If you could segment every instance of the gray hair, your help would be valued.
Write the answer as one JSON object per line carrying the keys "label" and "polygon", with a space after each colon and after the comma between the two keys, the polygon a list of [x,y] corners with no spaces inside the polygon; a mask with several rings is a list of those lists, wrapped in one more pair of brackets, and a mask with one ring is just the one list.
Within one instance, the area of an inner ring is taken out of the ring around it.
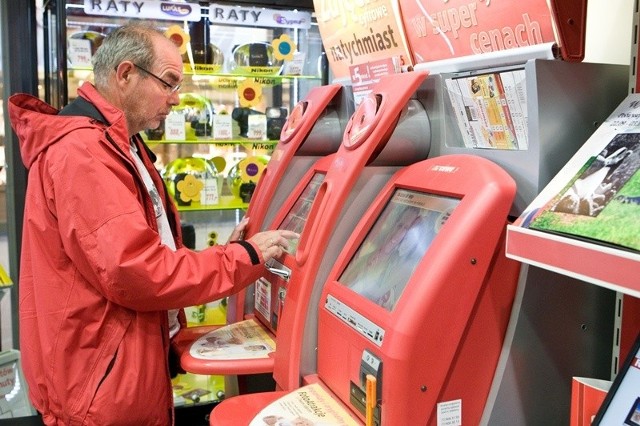
{"label": "gray hair", "polygon": [[106,36],[101,45],[96,52],[92,59],[95,85],[98,87],[107,87],[109,76],[121,62],[128,60],[144,68],[150,69],[155,59],[153,40],[154,35],[158,35],[165,36],[162,32],[148,22],[138,21],[131,21],[133,22],[117,28]]}

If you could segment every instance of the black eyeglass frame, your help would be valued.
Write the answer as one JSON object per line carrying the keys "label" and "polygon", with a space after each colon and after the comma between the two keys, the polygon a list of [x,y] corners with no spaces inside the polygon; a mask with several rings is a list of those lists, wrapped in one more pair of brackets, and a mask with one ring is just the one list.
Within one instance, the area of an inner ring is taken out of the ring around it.
{"label": "black eyeglass frame", "polygon": [[160,82],[169,90],[169,94],[172,94],[178,91],[181,87],[182,83],[176,84],[178,85],[173,85],[146,69],[132,62],[133,66],[144,72],[155,79]]}

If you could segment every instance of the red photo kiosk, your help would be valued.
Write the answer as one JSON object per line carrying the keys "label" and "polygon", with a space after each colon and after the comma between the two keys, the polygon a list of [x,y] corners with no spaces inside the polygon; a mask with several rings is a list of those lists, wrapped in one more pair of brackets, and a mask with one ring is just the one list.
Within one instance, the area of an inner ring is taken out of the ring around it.
{"label": "red photo kiosk", "polygon": [[390,426],[452,424],[479,424],[493,380],[509,319],[519,272],[519,264],[504,257],[504,239],[508,213],[515,197],[515,182],[504,170],[488,160],[471,155],[449,155],[423,161],[402,169],[388,182],[354,229],[328,276],[319,302],[317,374],[305,376],[303,387],[294,391],[245,395],[226,400],[213,410],[211,424],[220,425],[242,424],[263,425],[270,416],[292,421],[304,413],[310,424],[372,424]]}
{"label": "red photo kiosk", "polygon": [[312,88],[305,99],[296,104],[282,129],[279,142],[275,148],[252,197],[246,214],[251,220],[246,231],[247,236],[264,229],[271,221],[302,176],[319,158],[337,151],[340,145],[344,128],[353,108],[346,105],[345,89],[339,83]]}
{"label": "red photo kiosk", "polygon": [[[282,130],[279,142],[275,148],[270,160],[261,177],[254,192],[246,214],[251,220],[245,232],[245,239],[265,228],[307,170],[319,159],[338,150],[342,139],[342,134],[353,107],[348,90],[337,83],[313,88],[309,92],[306,97],[295,105]],[[174,341],[180,353],[184,352],[193,341],[220,326],[204,326],[183,329]],[[227,322],[232,323],[243,320],[245,312],[245,300],[247,291],[244,290],[229,298]]]}
{"label": "red photo kiosk", "polygon": [[278,388],[293,389],[299,386],[303,374],[316,371],[315,358],[317,319],[316,307],[323,283],[337,256],[362,214],[393,174],[406,165],[426,158],[430,147],[428,122],[422,105],[411,97],[426,77],[426,72],[393,75],[382,81],[360,105],[347,124],[341,146],[335,154],[318,161],[303,177],[282,206],[269,228],[293,229],[302,235],[280,259],[270,261],[263,277],[255,283],[254,314],[241,324],[251,328],[251,334],[265,336],[266,343],[255,341],[248,345],[240,334],[233,336],[238,343],[258,349],[262,358],[247,356],[233,358],[225,355],[225,349],[218,355],[207,351],[207,344],[235,325],[230,325],[200,338],[182,355],[181,364],[188,371],[203,374],[244,374],[272,371]]}
{"label": "red photo kiosk", "polygon": [[307,380],[319,380],[362,419],[366,418],[366,379],[373,376],[378,403],[372,413],[374,424],[394,425],[433,424],[479,424],[501,351],[516,288],[519,264],[504,257],[504,234],[508,214],[515,196],[515,183],[509,175],[493,163],[475,156],[455,155],[431,159],[405,169],[384,190],[353,233],[324,289],[319,315],[318,375]]}
{"label": "red photo kiosk", "polygon": [[[284,304],[284,297],[279,297],[273,305],[273,324],[266,318],[271,318],[271,314],[263,313],[271,307],[271,294],[265,294],[264,287],[266,282],[264,277],[254,284],[256,288],[255,312],[236,322],[231,322],[227,325],[200,336],[181,357],[181,365],[187,371],[198,374],[249,375],[274,372],[274,352],[276,348],[276,324]],[[318,189],[334,159],[336,154],[330,154],[316,161],[300,180],[290,197],[295,196],[295,203],[292,209],[300,226],[300,231],[306,221],[310,208]],[[286,205],[291,206],[291,200]]]}
{"label": "red photo kiosk", "polygon": [[[245,238],[249,238],[257,232],[264,230],[284,201],[304,174],[317,160],[336,151],[340,145],[344,128],[353,109],[353,102],[349,90],[338,84],[331,84],[311,89],[305,98],[296,104],[288,118],[270,160],[261,177],[253,194],[246,216],[250,218],[250,222],[245,232]],[[264,353],[257,352],[258,362],[254,361],[239,369],[236,365],[225,380],[225,393],[230,394],[249,392],[249,388],[255,390],[266,390],[273,389],[272,380],[255,376],[249,377],[242,374],[248,367],[249,371],[270,373],[273,371],[272,363]],[[252,303],[246,303],[249,299],[253,302],[253,286],[229,297],[227,307],[227,324],[234,324],[243,320],[246,313],[251,311]],[[194,341],[220,327],[219,325],[183,328],[173,341],[179,356],[188,351]],[[242,353],[230,354],[227,350],[227,357],[239,357]],[[182,366],[187,371],[193,373],[188,366]]]}
{"label": "red photo kiosk", "polygon": [[[353,110],[352,101],[349,100],[350,92],[338,83],[312,88],[305,99],[296,104],[283,127],[279,142],[275,148],[254,192],[246,214],[250,221],[245,232],[245,239],[267,228],[282,205],[305,173],[319,159],[337,151],[340,145],[344,128]],[[241,321],[247,311],[246,305],[247,294],[244,290],[230,298],[227,320],[230,323]]]}

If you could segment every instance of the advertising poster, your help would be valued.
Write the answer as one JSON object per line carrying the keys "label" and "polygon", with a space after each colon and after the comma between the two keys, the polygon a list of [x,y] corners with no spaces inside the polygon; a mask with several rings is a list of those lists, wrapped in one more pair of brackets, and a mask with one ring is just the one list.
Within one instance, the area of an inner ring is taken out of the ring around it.
{"label": "advertising poster", "polygon": [[594,133],[534,201],[516,223],[520,226],[633,251],[640,251],[640,156],[640,95],[631,93]]}
{"label": "advertising poster", "polygon": [[451,78],[446,80],[447,91],[466,147],[471,148],[479,148],[513,150],[524,150],[528,148],[527,127],[528,116],[526,105],[526,93],[525,74],[524,70],[516,70],[467,77]]}
{"label": "advertising poster", "polygon": [[336,79],[350,78],[350,67],[373,61],[395,58],[401,67],[412,65],[408,47],[399,15],[397,0],[374,0],[365,2],[354,0],[314,0],[314,8],[322,40],[331,69]]}
{"label": "advertising poster", "polygon": [[367,95],[373,91],[373,89],[383,76],[401,72],[401,68],[396,58],[389,58],[387,59],[377,60],[349,67],[355,106],[357,107]]}
{"label": "advertising poster", "polygon": [[275,351],[276,343],[257,322],[250,320],[246,320],[241,322],[231,324],[215,330],[201,337],[191,346],[190,354],[193,358],[206,360],[215,359],[221,360],[226,359],[267,358],[271,352]]}
{"label": "advertising poster", "polygon": [[530,0],[522,1],[500,0],[400,0],[401,17],[412,55],[412,61],[416,64],[536,45],[556,41],[553,26],[553,17],[546,0]]}
{"label": "advertising poster", "polygon": [[637,171],[640,167],[640,133],[620,133],[615,135],[601,151],[587,160],[582,168],[532,222],[529,228],[567,234],[640,251],[640,175]]}
{"label": "advertising poster", "polygon": [[296,390],[279,399],[261,411],[248,426],[288,426],[292,425],[309,426],[357,426],[358,424],[345,409],[340,406],[319,384],[311,384]]}

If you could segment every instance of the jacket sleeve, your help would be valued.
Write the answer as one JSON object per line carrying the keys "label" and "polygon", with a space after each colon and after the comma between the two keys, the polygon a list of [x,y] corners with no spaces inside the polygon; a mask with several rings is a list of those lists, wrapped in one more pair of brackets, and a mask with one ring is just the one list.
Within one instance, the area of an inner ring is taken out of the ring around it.
{"label": "jacket sleeve", "polygon": [[234,293],[256,280],[265,270],[258,250],[249,242],[212,247],[197,252],[182,247],[174,251],[163,245],[155,228],[148,223],[143,202],[147,190],[140,189],[135,166],[128,161],[125,154],[104,146],[109,143],[103,140],[97,143],[95,132],[86,132],[85,138],[94,140],[87,144],[81,132],[75,132],[72,140],[62,144],[58,143],[50,148],[43,166],[46,170],[48,208],[57,220],[65,252],[80,274],[109,300],[134,310],[146,311],[169,309],[205,303]]}

